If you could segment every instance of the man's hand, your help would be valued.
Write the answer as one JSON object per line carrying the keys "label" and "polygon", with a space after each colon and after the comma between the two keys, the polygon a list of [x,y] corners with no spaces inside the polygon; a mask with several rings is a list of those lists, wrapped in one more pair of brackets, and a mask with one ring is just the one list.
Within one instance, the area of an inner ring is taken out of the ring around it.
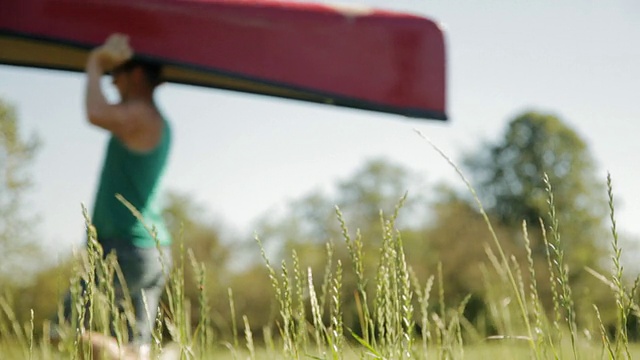
{"label": "man's hand", "polygon": [[133,55],[133,50],[130,46],[128,36],[116,33],[109,36],[103,45],[94,49],[90,54],[90,60],[96,61],[103,71],[108,71],[130,59]]}
{"label": "man's hand", "polygon": [[101,88],[100,80],[103,74],[128,60],[134,54],[128,43],[128,36],[121,34],[111,34],[102,46],[97,47],[90,52],[86,66],[87,82],[85,102],[88,120],[93,124],[106,129],[117,135],[128,133],[125,128],[130,125],[131,121],[128,121],[130,111],[126,111],[127,107],[120,104],[113,104],[108,103]]}

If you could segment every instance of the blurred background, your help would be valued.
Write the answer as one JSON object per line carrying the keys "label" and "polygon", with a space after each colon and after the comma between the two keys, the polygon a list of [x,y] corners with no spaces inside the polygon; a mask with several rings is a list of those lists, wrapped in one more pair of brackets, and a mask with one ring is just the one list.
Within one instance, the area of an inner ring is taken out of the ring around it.
{"label": "blurred background", "polygon": [[[206,265],[213,318],[220,333],[230,329],[226,290],[233,287],[238,314],[247,314],[257,329],[274,319],[278,311],[264,312],[264,294],[272,292],[254,235],[258,234],[274,264],[287,258],[295,248],[303,265],[321,274],[326,264],[325,243],[333,242],[336,256],[349,263],[334,206],[339,206],[353,235],[360,229],[370,270],[375,268],[382,234],[380,213],[390,216],[403,196],[407,196],[396,223],[417,278],[427,281],[441,263],[448,303],[455,304],[470,293],[469,319],[482,317],[486,287],[478,266],[487,262],[492,239],[474,198],[452,167],[415,130],[425,135],[458,166],[474,187],[505,248],[524,264],[526,258],[522,228],[525,219],[536,261],[546,267],[540,219],[550,226],[546,174],[553,189],[561,234],[580,307],[612,301],[606,286],[584,269],[610,273],[611,239],[607,173],[611,173],[617,224],[627,277],[633,282],[638,270],[637,246],[640,233],[640,191],[636,183],[640,167],[634,160],[640,148],[637,138],[640,109],[637,105],[640,53],[639,4],[633,1],[593,2],[455,1],[366,1],[369,5],[421,14],[441,23],[447,41],[448,122],[415,120],[389,115],[165,83],[159,90],[157,101],[173,124],[175,144],[164,188],[165,214],[175,234],[182,230],[184,243]],[[84,226],[81,203],[90,209],[107,135],[87,125],[83,113],[83,74],[0,66],[0,173],[0,289],[24,320],[32,307],[38,319],[49,317],[68,284],[73,249],[84,246]],[[345,310],[356,328],[354,301],[346,296]],[[189,274],[188,296],[197,297],[196,281]],[[548,288],[548,275],[540,270],[540,288]],[[345,274],[345,284],[354,284],[353,274]],[[611,308],[604,318],[611,322],[616,317]],[[541,289],[541,295],[550,302],[550,294]]]}

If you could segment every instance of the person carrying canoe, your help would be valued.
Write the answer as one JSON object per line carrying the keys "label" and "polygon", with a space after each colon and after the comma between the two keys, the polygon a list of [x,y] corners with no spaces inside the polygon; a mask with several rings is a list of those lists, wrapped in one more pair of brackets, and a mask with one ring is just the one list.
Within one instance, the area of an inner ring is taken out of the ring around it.
{"label": "person carrying canoe", "polygon": [[[154,99],[155,88],[161,83],[161,65],[135,58],[126,35],[113,33],[104,44],[90,51],[86,65],[86,81],[85,104],[88,123],[110,132],[91,219],[93,229],[105,255],[115,252],[126,286],[116,279],[113,285],[120,304],[125,293],[129,293],[135,315],[134,325],[130,327],[129,342],[126,351],[135,354],[134,358],[145,359],[149,357],[152,332],[159,303],[171,264],[170,249],[171,237],[163,221],[158,203],[158,189],[168,160],[171,141],[171,130],[167,121],[156,106]],[[101,84],[101,77],[109,71],[121,100],[116,103],[109,103],[104,95]],[[95,348],[107,348],[113,344],[108,337],[93,334],[92,339],[88,339]],[[67,295],[64,304],[64,316],[68,321],[72,311],[71,295]],[[141,215],[141,220],[120,200],[119,195],[131,204]]]}

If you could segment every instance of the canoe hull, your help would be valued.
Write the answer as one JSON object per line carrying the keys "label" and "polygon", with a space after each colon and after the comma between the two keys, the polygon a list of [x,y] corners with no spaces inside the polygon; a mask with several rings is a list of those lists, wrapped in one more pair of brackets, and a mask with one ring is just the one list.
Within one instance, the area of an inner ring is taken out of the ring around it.
{"label": "canoe hull", "polygon": [[166,63],[165,78],[171,82],[226,89],[399,114],[414,117],[446,120],[446,79],[444,34],[436,23],[428,19],[412,15],[370,9],[338,8],[326,5],[273,1],[218,0],[198,1],[139,0],[135,2],[115,0],[21,0],[10,2],[0,14],[0,63],[45,68],[82,71],[88,50],[101,43],[113,32],[127,33],[138,56]]}

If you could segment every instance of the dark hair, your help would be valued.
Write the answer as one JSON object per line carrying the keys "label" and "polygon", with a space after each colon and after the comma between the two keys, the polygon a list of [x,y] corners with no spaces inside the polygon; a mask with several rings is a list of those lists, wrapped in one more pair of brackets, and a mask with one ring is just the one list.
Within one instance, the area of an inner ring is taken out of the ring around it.
{"label": "dark hair", "polygon": [[155,86],[159,85],[162,81],[162,65],[159,63],[147,60],[137,58],[133,58],[116,67],[112,71],[112,73],[118,72],[129,71],[135,68],[140,67],[145,75],[146,80],[150,85]]}

